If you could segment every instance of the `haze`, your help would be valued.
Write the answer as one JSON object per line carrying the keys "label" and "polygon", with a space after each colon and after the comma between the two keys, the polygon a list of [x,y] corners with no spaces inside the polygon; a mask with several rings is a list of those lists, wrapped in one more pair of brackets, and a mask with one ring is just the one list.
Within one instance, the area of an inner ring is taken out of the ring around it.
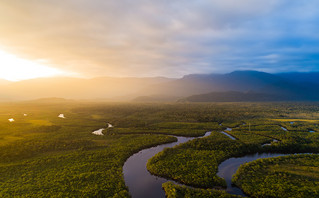
{"label": "haze", "polygon": [[[39,77],[56,76],[73,76],[89,78],[99,76],[125,77],[130,76],[142,77],[153,76],[180,77],[187,74],[196,73],[225,73],[237,70],[255,70],[273,73],[297,71],[306,72],[318,71],[319,31],[319,2],[314,0],[270,0],[266,1],[244,0],[240,1],[234,0],[219,1],[215,0],[208,0],[190,1],[186,0],[172,1],[152,1],[142,0],[130,1],[126,0],[112,1],[93,0],[89,1],[70,0],[62,1],[45,0],[41,1],[31,0],[27,1],[11,0],[1,2],[0,9],[0,47],[1,51],[0,68],[1,78],[15,81]],[[20,64],[15,61],[6,61],[8,57],[13,57],[33,64]]]}
{"label": "haze", "polygon": [[125,197],[129,198],[232,197],[319,197],[319,0],[0,0],[0,197]]}

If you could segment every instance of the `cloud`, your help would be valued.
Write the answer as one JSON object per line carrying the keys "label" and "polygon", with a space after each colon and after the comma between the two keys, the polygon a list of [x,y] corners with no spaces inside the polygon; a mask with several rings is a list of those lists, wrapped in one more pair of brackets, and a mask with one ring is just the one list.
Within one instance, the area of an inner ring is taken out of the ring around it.
{"label": "cloud", "polygon": [[[48,60],[50,66],[90,76],[104,75],[119,76],[179,76],[190,73],[225,72],[240,69],[252,69],[276,72],[280,71],[301,70],[318,70],[318,57],[314,56],[319,50],[319,39],[318,30],[319,14],[318,10],[319,2],[314,0],[270,0],[266,1],[246,0],[227,0],[223,1],[215,0],[199,0],[195,1],[181,0],[172,1],[128,0],[109,1],[95,0],[69,0],[63,1],[45,0],[41,1],[33,0],[23,1],[12,0],[2,2],[0,6],[0,44],[9,52],[18,54],[34,60]],[[274,54],[277,58],[264,59]]]}

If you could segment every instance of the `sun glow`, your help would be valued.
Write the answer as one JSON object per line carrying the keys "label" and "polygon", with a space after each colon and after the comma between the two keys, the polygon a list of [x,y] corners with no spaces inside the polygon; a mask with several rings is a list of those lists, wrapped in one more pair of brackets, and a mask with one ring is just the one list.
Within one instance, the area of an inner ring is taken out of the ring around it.
{"label": "sun glow", "polygon": [[42,65],[41,63],[35,62],[17,57],[17,56],[10,54],[0,50],[0,78],[12,81],[16,81],[35,78],[42,77],[48,77],[66,74],[66,73],[58,69]]}

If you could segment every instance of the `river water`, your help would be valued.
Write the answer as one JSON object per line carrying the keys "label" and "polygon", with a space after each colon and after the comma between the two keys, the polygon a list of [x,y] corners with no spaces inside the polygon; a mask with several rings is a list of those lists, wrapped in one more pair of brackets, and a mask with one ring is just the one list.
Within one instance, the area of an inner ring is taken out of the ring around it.
{"label": "river water", "polygon": [[[144,197],[157,198],[165,198],[165,193],[162,187],[162,183],[164,183],[171,180],[166,179],[152,175],[148,171],[146,167],[147,161],[156,154],[160,152],[165,148],[170,148],[182,143],[195,139],[194,137],[184,137],[174,136],[177,138],[177,142],[159,145],[155,147],[150,147],[152,148],[142,150],[128,158],[123,167],[123,173],[126,186],[128,186],[130,193],[132,197],[140,198]],[[207,132],[203,137],[209,136],[212,132]]]}
{"label": "river water", "polygon": [[[146,167],[147,161],[156,154],[160,152],[166,148],[170,148],[182,143],[195,139],[197,138],[192,137],[184,137],[174,136],[177,138],[177,142],[169,143],[160,145],[146,149],[134,154],[128,158],[123,167],[123,173],[126,186],[128,186],[130,194],[134,198],[148,197],[157,198],[165,198],[165,193],[162,188],[162,184],[166,182],[171,180],[155,176],[149,173]],[[242,157],[234,158],[230,158],[226,160],[219,165],[217,175],[222,178],[226,179],[227,187],[226,192],[233,194],[245,196],[241,189],[235,186],[233,186],[231,181],[232,177],[236,172],[238,170],[239,166],[245,163],[253,161],[257,159],[275,157],[288,155],[290,154],[266,153],[246,155]],[[223,133],[232,139],[235,138],[230,135],[226,133],[222,132]],[[212,132],[207,132],[203,137],[209,136]]]}
{"label": "river water", "polygon": [[230,158],[226,160],[219,165],[218,170],[217,176],[224,178],[226,180],[227,186],[226,192],[232,194],[240,195],[245,196],[241,189],[235,186],[233,186],[231,181],[232,177],[236,172],[238,170],[239,166],[245,163],[253,161],[258,159],[275,157],[289,155],[289,154],[268,153],[257,153],[250,155],[246,155],[242,157],[234,158]]}

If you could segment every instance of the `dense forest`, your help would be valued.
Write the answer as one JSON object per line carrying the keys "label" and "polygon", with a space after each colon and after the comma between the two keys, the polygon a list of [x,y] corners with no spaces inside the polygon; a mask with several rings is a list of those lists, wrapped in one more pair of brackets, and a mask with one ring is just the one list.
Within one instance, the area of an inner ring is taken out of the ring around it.
{"label": "dense forest", "polygon": [[[227,158],[257,152],[282,152],[286,153],[305,152],[318,152],[319,148],[319,103],[158,103],[113,103],[91,102],[61,101],[48,101],[44,100],[32,102],[0,103],[0,197],[16,196],[29,197],[53,196],[60,197],[80,196],[93,197],[129,197],[129,191],[125,185],[122,173],[122,166],[128,157],[142,149],[167,142],[177,141],[170,135],[193,136],[201,136],[207,131],[212,131],[211,136],[191,141],[171,149],[167,149],[157,155],[149,161],[148,168],[154,174],[170,178],[195,187],[225,187],[225,180],[216,176],[217,166]],[[173,197],[167,189],[178,191],[179,196],[189,196],[203,194],[203,198],[215,192],[166,184],[167,196]],[[106,128],[106,123],[111,123],[114,127],[105,129],[103,137],[92,134],[94,130]],[[237,139],[233,140],[219,132],[228,128],[232,128],[228,133]],[[216,191],[226,197],[226,192]],[[65,118],[58,117],[59,114],[64,114]],[[10,117],[15,121],[9,122]],[[266,143],[271,145],[261,146]],[[272,141],[277,138],[277,142]]]}
{"label": "dense forest", "polygon": [[319,155],[311,155],[307,154],[305,155],[297,155],[285,156],[267,159],[260,159],[241,166],[233,178],[233,182],[244,190],[249,195],[256,197],[319,197]]}
{"label": "dense forest", "polygon": [[222,190],[202,189],[193,189],[189,188],[179,185],[174,184],[171,182],[167,182],[163,184],[163,189],[165,190],[167,198],[176,198],[193,197],[212,198],[238,198],[242,196],[239,196],[228,194]]}

